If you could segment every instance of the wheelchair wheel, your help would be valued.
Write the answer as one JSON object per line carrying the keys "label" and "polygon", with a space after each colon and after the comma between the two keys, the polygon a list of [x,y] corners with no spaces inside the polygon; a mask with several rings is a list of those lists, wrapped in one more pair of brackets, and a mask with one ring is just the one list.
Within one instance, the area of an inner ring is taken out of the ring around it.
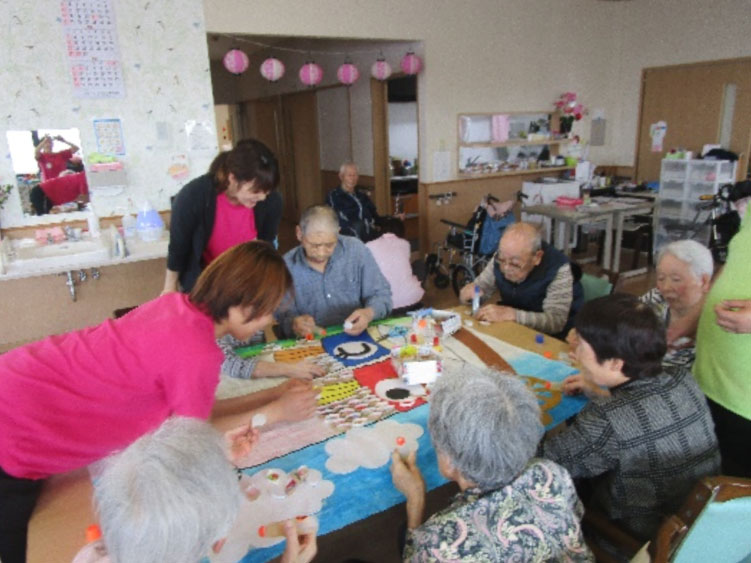
{"label": "wheelchair wheel", "polygon": [[451,277],[451,281],[453,289],[457,297],[458,297],[462,287],[471,282],[475,279],[475,276],[471,269],[464,265],[460,264],[453,269]]}
{"label": "wheelchair wheel", "polygon": [[436,272],[438,261],[438,257],[436,253],[431,253],[426,255],[425,260],[425,266],[426,276],[430,276]]}
{"label": "wheelchair wheel", "polygon": [[449,286],[450,280],[449,276],[439,272],[436,272],[434,279],[434,285],[439,289],[444,289]]}

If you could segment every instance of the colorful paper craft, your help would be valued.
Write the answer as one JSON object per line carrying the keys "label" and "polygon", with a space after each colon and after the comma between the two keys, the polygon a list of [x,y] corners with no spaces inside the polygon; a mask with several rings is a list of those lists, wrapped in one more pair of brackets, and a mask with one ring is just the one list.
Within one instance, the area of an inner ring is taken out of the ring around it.
{"label": "colorful paper craft", "polygon": [[375,396],[391,405],[400,412],[408,411],[426,402],[422,397],[427,396],[427,390],[421,385],[410,386],[405,384],[398,377],[389,359],[378,363],[354,369],[354,377],[362,386],[370,389]]}
{"label": "colorful paper craft", "polygon": [[350,367],[358,366],[366,363],[370,363],[379,358],[388,355],[389,351],[385,348],[377,344],[367,332],[365,332],[358,336],[351,336],[345,333],[338,334],[324,337],[320,342],[328,354],[335,358],[345,366]]}
{"label": "colorful paper craft", "polygon": [[303,346],[274,351],[274,362],[296,363],[302,361],[310,357],[317,356],[324,353],[324,349],[318,345],[308,345]]}

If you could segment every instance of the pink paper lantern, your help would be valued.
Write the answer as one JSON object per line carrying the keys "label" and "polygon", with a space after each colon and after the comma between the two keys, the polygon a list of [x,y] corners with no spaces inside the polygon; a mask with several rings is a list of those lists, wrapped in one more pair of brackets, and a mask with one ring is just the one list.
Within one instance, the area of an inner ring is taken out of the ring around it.
{"label": "pink paper lantern", "polygon": [[311,87],[320,83],[323,77],[323,71],[320,65],[319,65],[314,62],[307,62],[299,69],[299,77],[301,82],[306,85]]}
{"label": "pink paper lantern", "polygon": [[285,72],[285,65],[279,60],[273,57],[270,57],[264,60],[259,69],[262,76],[269,81],[275,82],[282,78]]}
{"label": "pink paper lantern", "polygon": [[371,67],[371,75],[372,77],[382,81],[386,80],[390,77],[392,73],[392,69],[389,63],[383,58],[378,58]]}
{"label": "pink paper lantern", "polygon": [[352,84],[358,80],[360,75],[359,71],[355,65],[351,63],[344,63],[338,68],[337,73],[337,77],[339,81],[343,84],[348,85]]}
{"label": "pink paper lantern", "polygon": [[232,49],[226,53],[223,59],[223,66],[231,73],[237,75],[241,74],[246,71],[249,65],[249,58],[244,52],[238,49]]}
{"label": "pink paper lantern", "polygon": [[421,59],[416,55],[412,52],[408,52],[402,59],[400,65],[402,71],[409,75],[413,75],[417,74],[421,71],[423,63]]}

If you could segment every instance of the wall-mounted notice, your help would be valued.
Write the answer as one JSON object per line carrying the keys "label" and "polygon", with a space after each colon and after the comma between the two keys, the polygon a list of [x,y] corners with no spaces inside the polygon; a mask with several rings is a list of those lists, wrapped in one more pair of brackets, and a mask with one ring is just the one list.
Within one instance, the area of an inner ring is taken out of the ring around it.
{"label": "wall-mounted notice", "polygon": [[116,118],[108,119],[95,119],[93,123],[97,146],[97,151],[103,154],[123,156],[126,152],[124,142],[121,119]]}
{"label": "wall-mounted notice", "polygon": [[73,84],[73,97],[91,99],[124,97],[125,93],[119,51],[114,9],[111,0],[60,0],[61,18]]}

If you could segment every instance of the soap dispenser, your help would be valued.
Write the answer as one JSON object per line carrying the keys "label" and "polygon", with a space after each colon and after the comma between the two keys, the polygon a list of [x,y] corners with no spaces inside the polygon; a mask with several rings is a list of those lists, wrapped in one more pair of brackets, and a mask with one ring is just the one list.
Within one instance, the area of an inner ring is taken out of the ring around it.
{"label": "soap dispenser", "polygon": [[87,203],[87,216],[88,228],[90,236],[97,239],[100,235],[99,217],[97,216],[92,203]]}

